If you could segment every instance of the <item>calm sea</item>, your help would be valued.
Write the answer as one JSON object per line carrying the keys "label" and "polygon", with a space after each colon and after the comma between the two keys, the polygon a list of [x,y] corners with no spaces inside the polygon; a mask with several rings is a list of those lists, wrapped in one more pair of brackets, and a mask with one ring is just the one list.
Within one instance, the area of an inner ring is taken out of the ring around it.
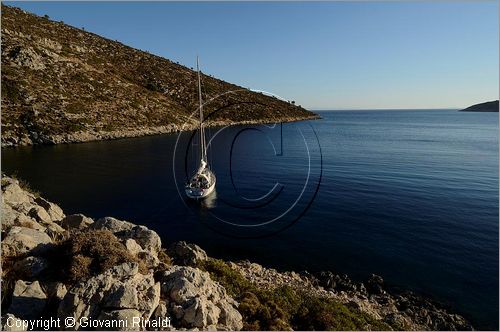
{"label": "calm sea", "polygon": [[183,181],[196,165],[197,139],[190,141],[190,133],[80,144],[2,150],[2,172],[15,172],[48,198],[60,204],[67,213],[83,213],[92,217],[113,216],[146,225],[159,233],[166,244],[180,239],[197,243],[213,256],[228,259],[247,259],[280,269],[317,271],[330,270],[362,280],[372,273],[382,275],[388,284],[411,289],[433,297],[465,315],[479,328],[498,329],[499,238],[498,113],[468,113],[451,110],[401,111],[343,111],[321,112],[322,120],[273,126],[234,127],[208,133],[213,137],[208,158],[218,180],[216,197],[200,204],[186,200],[182,191]]}

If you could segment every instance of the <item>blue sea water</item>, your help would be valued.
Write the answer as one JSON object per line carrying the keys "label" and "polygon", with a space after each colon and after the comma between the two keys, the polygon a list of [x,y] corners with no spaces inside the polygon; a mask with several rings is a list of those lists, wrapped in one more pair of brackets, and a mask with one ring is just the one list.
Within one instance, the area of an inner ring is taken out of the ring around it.
{"label": "blue sea water", "polygon": [[209,151],[209,159],[218,179],[216,197],[202,204],[186,200],[182,192],[182,183],[195,165],[197,153],[196,136],[191,144],[189,133],[91,143],[2,150],[2,172],[15,172],[48,198],[60,204],[67,213],[83,213],[96,218],[109,215],[147,225],[159,233],[165,243],[182,240],[196,242],[212,256],[228,259],[247,259],[280,269],[317,271],[330,270],[362,280],[374,273],[381,275],[389,285],[411,289],[432,297],[466,316],[480,329],[498,329],[499,238],[498,113],[471,113],[452,110],[379,110],[375,111],[323,111],[319,120],[281,125],[226,128],[217,134],[215,129],[209,130],[213,139]]}

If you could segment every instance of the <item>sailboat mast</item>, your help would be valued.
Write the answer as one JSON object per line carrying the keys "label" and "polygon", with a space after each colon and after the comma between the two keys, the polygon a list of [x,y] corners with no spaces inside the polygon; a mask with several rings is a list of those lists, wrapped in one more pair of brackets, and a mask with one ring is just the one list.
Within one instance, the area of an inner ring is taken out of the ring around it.
{"label": "sailboat mast", "polygon": [[199,66],[199,59],[197,55],[197,63],[198,81],[199,99],[200,107],[199,105],[200,126],[200,146],[201,160],[202,160],[206,162],[206,154],[205,137],[203,123],[203,110],[202,105],[203,105],[202,101],[201,82],[201,78]]}

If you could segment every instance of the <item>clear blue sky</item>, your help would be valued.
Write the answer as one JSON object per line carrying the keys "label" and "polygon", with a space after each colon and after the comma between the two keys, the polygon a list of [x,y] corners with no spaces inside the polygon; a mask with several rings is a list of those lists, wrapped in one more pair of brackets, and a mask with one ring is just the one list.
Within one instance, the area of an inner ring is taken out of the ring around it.
{"label": "clear blue sky", "polygon": [[292,2],[285,3],[239,2],[198,3],[146,2],[6,2],[40,15],[48,14],[53,20],[61,20],[72,25],[176,61],[189,67],[194,65],[196,53],[200,55],[203,71],[220,78],[247,87],[272,92],[311,109],[430,108],[445,108],[462,107],[488,100],[499,99],[499,60],[498,1],[442,2],[420,2],[322,2],[318,3]]}

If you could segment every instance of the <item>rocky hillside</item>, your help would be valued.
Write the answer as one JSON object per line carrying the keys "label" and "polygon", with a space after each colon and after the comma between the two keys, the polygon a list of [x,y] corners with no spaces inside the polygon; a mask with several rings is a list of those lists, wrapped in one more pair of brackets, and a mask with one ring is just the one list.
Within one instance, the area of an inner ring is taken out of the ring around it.
{"label": "rocky hillside", "polygon": [[395,293],[386,288],[381,277],[373,275],[364,283],[353,282],[346,276],[337,275],[331,272],[311,273],[281,272],[246,261],[234,263],[211,258],[197,245],[178,242],[163,248],[164,239],[146,227],[108,217],[95,220],[80,214],[66,215],[60,207],[34,193],[17,180],[3,176],[2,181],[2,329],[13,330],[17,324],[25,329],[42,330],[42,326],[30,326],[38,317],[60,319],[59,325],[50,325],[49,330],[172,330],[176,329],[265,330],[467,330],[472,328],[463,317],[448,312],[439,305],[410,292]]}
{"label": "rocky hillside", "polygon": [[492,101],[476,104],[468,107],[460,111],[475,112],[499,112],[499,102],[497,99],[496,101]]}
{"label": "rocky hillside", "polygon": [[[50,19],[30,14],[22,10],[2,5],[1,9],[2,67],[2,146],[74,142],[155,134],[193,128],[196,119],[189,119],[190,114],[197,109],[197,89],[196,73],[190,69],[165,59],[101,37]],[[208,100],[230,91],[244,89],[236,93],[227,94],[206,105],[207,125],[301,120],[317,116],[299,106],[257,93],[206,75],[202,75],[204,100]]]}

